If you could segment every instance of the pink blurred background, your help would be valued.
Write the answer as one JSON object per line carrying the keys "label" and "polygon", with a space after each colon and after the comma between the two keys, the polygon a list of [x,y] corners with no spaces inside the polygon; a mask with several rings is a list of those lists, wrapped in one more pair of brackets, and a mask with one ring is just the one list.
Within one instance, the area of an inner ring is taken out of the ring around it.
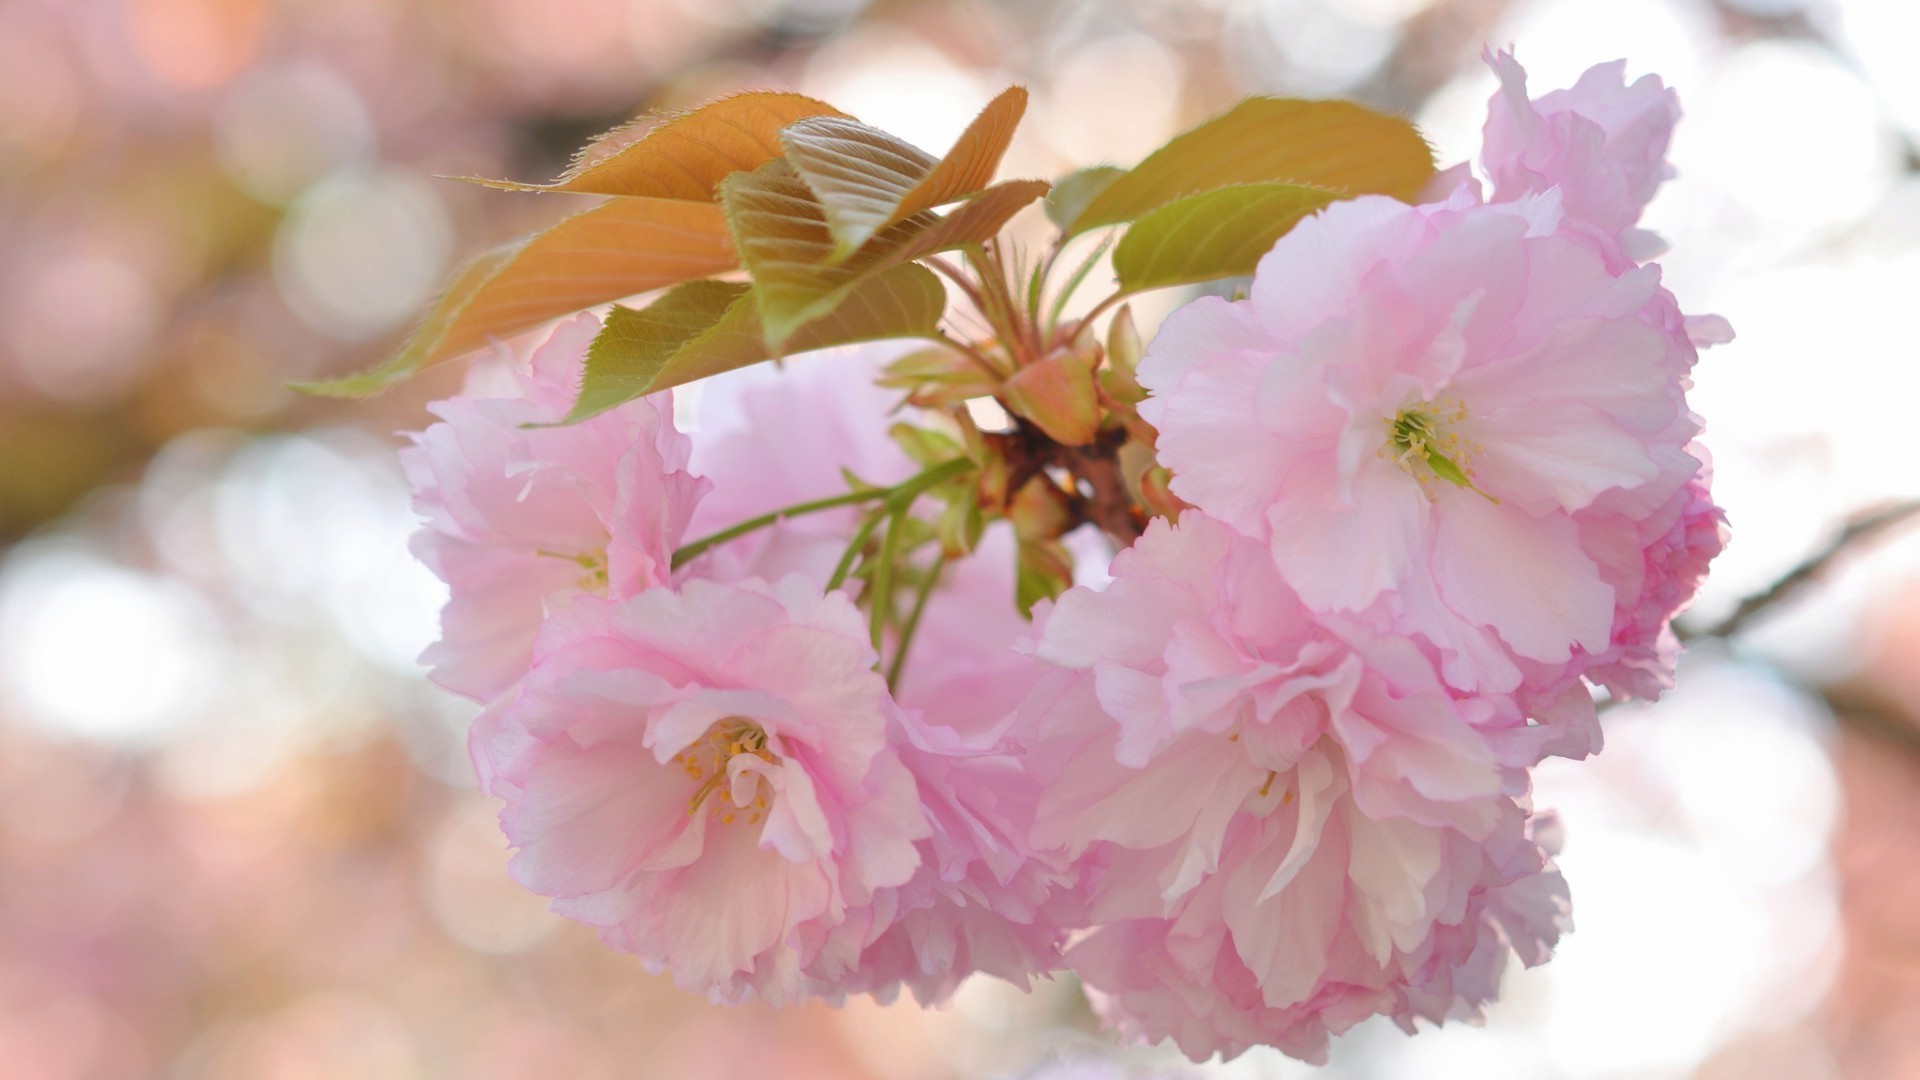
{"label": "pink blurred background", "polygon": [[[458,376],[442,370],[370,404],[306,400],[282,383],[362,367],[385,355],[455,260],[564,213],[561,198],[505,195],[435,176],[551,177],[578,143],[641,109],[692,105],[739,86],[794,86],[938,152],[1005,83],[1030,85],[1035,102],[1006,174],[1050,176],[1093,161],[1128,162],[1247,92],[1350,96],[1418,118],[1447,163],[1471,153],[1491,79],[1476,61],[1481,45],[1514,43],[1541,90],[1617,56],[1676,85],[1689,112],[1673,151],[1680,170],[1647,221],[1673,241],[1668,280],[1690,309],[1727,314],[1742,336],[1702,362],[1696,396],[1736,536],[1695,616],[1703,626],[1802,558],[1856,511],[1918,496],[1911,310],[1920,294],[1920,3],[1890,0],[0,0],[0,1074],[29,1078],[1008,1077],[1051,1055],[1098,1054],[1137,1068],[1174,1061],[1163,1051],[1111,1052],[1069,983],[1026,994],[971,982],[949,1008],[717,1009],[608,952],[510,883],[492,807],[474,794],[461,744],[470,709],[427,686],[412,659],[431,636],[441,588],[405,554],[411,523],[392,438]],[[1562,811],[1578,929],[1552,966],[1513,978],[1488,1027],[1403,1036],[1370,1024],[1340,1042],[1322,1077],[1920,1077],[1920,535],[1888,536],[1734,642],[1697,648],[1661,707],[1614,713],[1600,760],[1541,771],[1538,803]],[[1256,1052],[1206,1075],[1295,1078],[1316,1070]]]}

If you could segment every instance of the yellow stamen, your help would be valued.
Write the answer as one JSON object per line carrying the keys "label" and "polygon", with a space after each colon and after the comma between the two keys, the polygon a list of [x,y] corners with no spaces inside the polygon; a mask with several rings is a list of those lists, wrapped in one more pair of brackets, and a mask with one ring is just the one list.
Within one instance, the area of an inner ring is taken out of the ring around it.
{"label": "yellow stamen", "polygon": [[1402,470],[1413,476],[1430,498],[1434,497],[1433,482],[1437,479],[1474,491],[1498,505],[1499,500],[1475,486],[1471,462],[1478,449],[1444,426],[1465,420],[1467,413],[1464,404],[1456,402],[1428,403],[1403,408],[1386,421],[1388,439],[1381,451],[1382,456],[1390,456]]}
{"label": "yellow stamen", "polygon": [[[682,763],[684,772],[689,778],[702,781],[688,800],[688,815],[695,815],[710,796],[730,781],[729,763],[734,756],[750,754],[769,764],[779,764],[779,759],[768,747],[768,737],[764,730],[742,718],[731,718],[714,726],[699,744],[675,756],[674,761]],[[757,824],[768,805],[765,777],[756,780],[755,809],[749,822]],[[734,804],[724,802],[715,809],[714,820],[723,825],[732,823],[736,817]]]}

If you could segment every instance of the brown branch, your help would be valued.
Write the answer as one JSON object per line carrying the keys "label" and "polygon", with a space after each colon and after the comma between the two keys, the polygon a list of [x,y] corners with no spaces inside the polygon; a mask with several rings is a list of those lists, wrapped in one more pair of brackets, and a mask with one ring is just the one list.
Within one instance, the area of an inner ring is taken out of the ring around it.
{"label": "brown branch", "polygon": [[1091,496],[1080,496],[1079,507],[1083,516],[1106,532],[1122,550],[1128,547],[1143,533],[1146,523],[1145,514],[1132,502],[1116,457],[1116,448],[1097,443],[1091,447],[1075,448],[1072,454],[1072,472],[1080,479],[1085,480],[1091,489]]}
{"label": "brown branch", "polygon": [[1679,633],[1683,640],[1696,640],[1704,638],[1729,638],[1743,631],[1748,624],[1820,577],[1844,554],[1920,513],[1920,500],[1910,500],[1857,516],[1846,524],[1824,548],[1793,568],[1765,589],[1742,600],[1731,614],[1706,630],[1695,633]]}

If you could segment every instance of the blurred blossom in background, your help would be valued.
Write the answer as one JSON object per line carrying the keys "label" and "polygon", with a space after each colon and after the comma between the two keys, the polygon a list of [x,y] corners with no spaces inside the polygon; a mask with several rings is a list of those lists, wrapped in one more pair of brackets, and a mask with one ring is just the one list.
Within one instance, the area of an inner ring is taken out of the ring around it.
{"label": "blurred blossom in background", "polygon": [[[1164,1051],[1112,1051],[1069,985],[968,984],[951,1007],[715,1008],[650,976],[510,883],[492,807],[476,797],[462,745],[469,707],[427,686],[412,659],[430,638],[442,589],[405,551],[412,523],[391,437],[459,378],[453,365],[368,404],[301,399],[282,384],[380,360],[458,258],[553,220],[573,204],[436,179],[472,175],[544,180],[588,137],[643,109],[686,106],[739,87],[793,86],[938,152],[1005,83],[1029,84],[1034,108],[1003,172],[1044,177],[1105,159],[1125,164],[1248,92],[1345,97],[1417,116],[1446,165],[1471,151],[1493,79],[1477,62],[1481,45],[1514,43],[1540,91],[1616,56],[1677,86],[1688,114],[1672,151],[1683,177],[1664,189],[1645,222],[1674,243],[1666,272],[1691,309],[1725,313],[1742,336],[1701,363],[1696,393],[1735,536],[1692,620],[1703,627],[1820,546],[1850,514],[1920,493],[1911,445],[1912,309],[1920,291],[1920,3],[1892,0],[0,0],[0,1061],[17,1077],[979,1077],[1140,1075],[1181,1064]],[[1540,774],[1537,804],[1562,811],[1578,929],[1548,968],[1514,974],[1488,1025],[1405,1037],[1376,1023],[1339,1040],[1325,1077],[1920,1077],[1920,639],[1920,533],[1884,539],[1737,641],[1690,654],[1677,692],[1656,708],[1612,713],[1604,756]],[[1258,1052],[1181,1075],[1298,1078],[1314,1070]]]}

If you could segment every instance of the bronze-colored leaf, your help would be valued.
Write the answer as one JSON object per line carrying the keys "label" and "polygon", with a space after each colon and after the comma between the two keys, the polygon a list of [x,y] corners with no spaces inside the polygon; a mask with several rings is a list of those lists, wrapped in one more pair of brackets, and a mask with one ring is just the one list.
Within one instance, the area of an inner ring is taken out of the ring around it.
{"label": "bronze-colored leaf", "polygon": [[585,308],[733,269],[738,265],[722,213],[713,204],[637,198],[612,200],[567,218],[544,231],[479,257],[459,272],[400,352],[376,369],[339,379],[297,385],[298,390],[330,396],[356,397],[370,395],[425,368],[553,319]]}
{"label": "bronze-colored leaf", "polygon": [[1025,89],[1012,86],[987,105],[943,159],[938,159],[890,134],[846,118],[817,117],[799,121],[783,131],[788,161],[821,202],[834,244],[828,261],[843,261],[883,229],[919,212],[950,203],[988,186],[1028,102]]}
{"label": "bronze-colored leaf", "polygon": [[574,192],[697,201],[713,201],[720,181],[733,171],[750,171],[781,155],[780,130],[807,117],[846,117],[828,104],[799,94],[770,91],[749,91],[728,96],[679,115],[641,117],[596,139],[578,154],[572,167],[551,184],[527,184],[508,181],[478,180],[485,185],[508,190]]}
{"label": "bronze-colored leaf", "polygon": [[736,173],[721,184],[722,200],[743,264],[753,278],[760,315],[769,346],[778,349],[798,327],[831,311],[852,286],[871,273],[942,250],[984,240],[994,235],[1017,210],[1045,192],[1047,185],[1039,181],[1010,181],[987,189],[944,217],[926,210],[890,225],[843,262],[830,262],[833,243],[824,208],[808,186],[785,161],[776,160],[751,173]]}

